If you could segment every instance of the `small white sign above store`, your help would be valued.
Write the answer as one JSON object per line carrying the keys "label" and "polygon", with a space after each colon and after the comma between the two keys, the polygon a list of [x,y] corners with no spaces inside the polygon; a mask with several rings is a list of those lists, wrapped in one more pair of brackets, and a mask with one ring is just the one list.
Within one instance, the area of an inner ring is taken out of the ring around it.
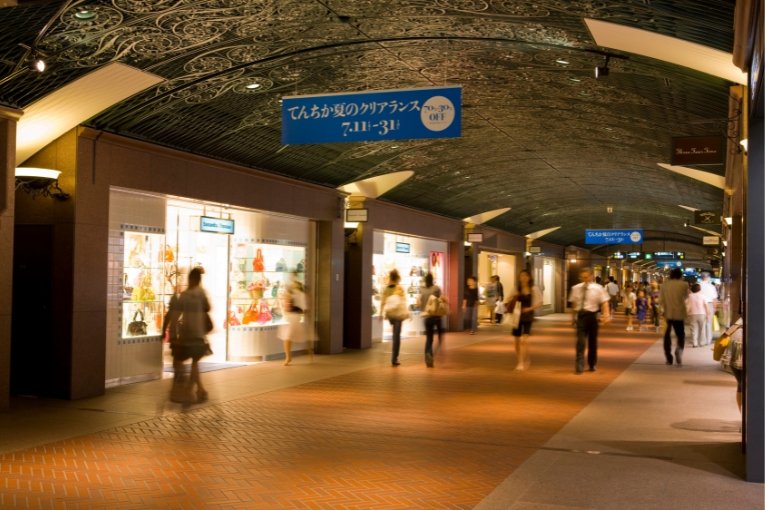
{"label": "small white sign above store", "polygon": [[204,232],[226,234],[234,234],[235,230],[235,221],[232,219],[226,219],[201,216],[200,219],[200,231]]}

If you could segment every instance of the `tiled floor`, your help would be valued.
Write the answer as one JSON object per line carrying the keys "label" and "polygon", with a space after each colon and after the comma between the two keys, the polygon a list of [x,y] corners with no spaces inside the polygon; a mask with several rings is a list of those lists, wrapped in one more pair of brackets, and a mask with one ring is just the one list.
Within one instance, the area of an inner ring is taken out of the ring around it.
{"label": "tiled floor", "polygon": [[[655,333],[624,333],[620,322],[604,329],[598,373],[573,374],[573,331],[566,322],[540,320],[535,323],[531,370],[515,373],[511,338],[488,325],[475,338],[452,334],[446,340],[455,347],[439,354],[435,369],[426,368],[420,355],[422,340],[407,341],[401,367],[390,367],[384,352],[366,353],[357,365],[332,372],[330,360],[354,359],[355,353],[319,358],[313,367],[303,360],[291,367],[277,367],[277,362],[226,371],[227,382],[210,385],[218,401],[184,410],[163,400],[169,381],[145,384],[163,402],[156,412],[126,419],[127,424],[0,455],[0,508],[67,509],[258,509],[297,508],[316,509],[473,508],[568,423],[657,340]],[[266,387],[219,398],[224,391],[246,381],[257,387],[260,374]],[[114,393],[98,405],[107,404],[120,393]],[[119,409],[130,413],[130,403]]]}

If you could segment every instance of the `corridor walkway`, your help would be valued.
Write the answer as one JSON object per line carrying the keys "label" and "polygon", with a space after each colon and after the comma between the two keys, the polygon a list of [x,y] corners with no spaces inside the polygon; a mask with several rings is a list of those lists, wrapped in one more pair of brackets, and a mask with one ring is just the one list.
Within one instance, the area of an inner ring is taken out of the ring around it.
{"label": "corridor walkway", "polygon": [[[109,390],[106,396],[86,402],[17,401],[14,409],[0,419],[0,508],[63,509],[315,509],[478,508],[554,510],[564,508],[762,508],[762,486],[742,483],[733,379],[706,361],[709,353],[689,349],[685,367],[666,367],[657,355],[657,333],[626,333],[619,319],[602,333],[598,372],[573,374],[573,332],[565,315],[542,318],[535,324],[531,370],[513,372],[512,341],[500,327],[485,326],[476,336],[450,334],[432,370],[422,362],[422,339],[405,341],[401,367],[390,368],[386,343],[367,351],[317,357],[313,364],[302,358],[289,368],[275,362],[203,374],[211,392],[211,402],[186,408],[166,401],[170,381],[158,381]],[[682,490],[667,490],[682,479]],[[694,492],[697,484],[708,493]],[[680,444],[695,438],[691,446]]]}

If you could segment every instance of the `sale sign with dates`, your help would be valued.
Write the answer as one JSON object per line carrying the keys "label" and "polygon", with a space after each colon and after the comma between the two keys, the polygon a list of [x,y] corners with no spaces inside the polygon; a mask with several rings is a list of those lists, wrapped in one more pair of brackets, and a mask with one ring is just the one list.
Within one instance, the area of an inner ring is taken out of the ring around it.
{"label": "sale sign with dates", "polygon": [[461,133],[461,86],[451,86],[320,95],[283,97],[282,102],[282,144],[308,144],[459,137]]}

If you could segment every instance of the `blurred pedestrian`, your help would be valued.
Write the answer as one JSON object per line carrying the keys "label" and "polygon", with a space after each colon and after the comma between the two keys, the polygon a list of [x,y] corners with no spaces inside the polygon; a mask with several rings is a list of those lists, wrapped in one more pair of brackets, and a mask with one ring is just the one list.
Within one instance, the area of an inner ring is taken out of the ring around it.
{"label": "blurred pedestrian", "polygon": [[409,314],[404,291],[400,284],[400,273],[395,269],[390,271],[388,278],[388,284],[383,291],[381,298],[381,308],[383,312],[380,317],[388,320],[392,328],[392,351],[391,362],[392,366],[400,366],[399,356],[401,341],[401,333],[403,321],[409,318]]}
{"label": "blurred pedestrian", "polygon": [[442,322],[446,311],[446,301],[442,294],[441,290],[434,282],[432,273],[427,273],[425,277],[425,286],[421,289],[419,307],[424,318],[424,322],[426,335],[425,352],[425,358],[426,366],[433,367],[434,361],[433,342],[436,329],[438,333],[438,351],[442,346],[444,330]]}
{"label": "blurred pedestrian", "polygon": [[166,317],[164,327],[172,334],[170,339],[174,370],[176,374],[182,374],[184,370],[184,362],[188,359],[192,360],[189,380],[184,383],[182,378],[175,378],[171,397],[171,401],[187,403],[195,402],[205,402],[208,398],[208,394],[201,381],[198,362],[201,358],[212,353],[206,339],[206,335],[212,330],[212,322],[209,315],[210,305],[205,291],[201,286],[201,278],[204,271],[201,267],[195,267],[188,274],[188,286],[172,304]]}
{"label": "blurred pedestrian", "polygon": [[539,289],[535,284],[530,272],[524,269],[519,274],[516,287],[511,294],[508,304],[510,310],[516,303],[520,303],[521,307],[521,313],[519,325],[511,332],[515,339],[516,365],[515,370],[526,370],[530,365],[530,354],[528,338],[530,334],[535,310],[542,306],[542,295]]}
{"label": "blurred pedestrian", "polygon": [[466,286],[464,292],[463,306],[466,329],[469,329],[471,335],[475,334],[477,329],[478,289],[475,277],[469,276],[466,282]]}
{"label": "blurred pedestrian", "polygon": [[[298,279],[298,273],[295,271],[290,274],[290,282],[283,291],[281,295],[282,299],[282,307],[286,324],[279,325],[279,336],[282,340],[284,345],[285,357],[284,365],[289,366],[292,360],[292,345],[296,342],[301,342],[306,338],[303,320],[304,314],[306,310],[306,298],[304,286]],[[313,350],[312,342],[309,341],[307,348],[309,354],[313,359]]]}
{"label": "blurred pedestrian", "polygon": [[700,284],[700,291],[705,301],[707,310],[706,319],[700,345],[708,345],[712,342],[714,334],[714,326],[715,304],[718,299],[718,294],[717,289],[711,280],[710,273],[706,272],[703,272]]}
{"label": "blurred pedestrian", "polygon": [[687,298],[687,309],[688,321],[690,328],[692,347],[696,348],[703,345],[703,338],[705,331],[705,326],[707,319],[708,311],[704,297],[701,291],[701,285],[695,282],[690,289],[691,293]]}

